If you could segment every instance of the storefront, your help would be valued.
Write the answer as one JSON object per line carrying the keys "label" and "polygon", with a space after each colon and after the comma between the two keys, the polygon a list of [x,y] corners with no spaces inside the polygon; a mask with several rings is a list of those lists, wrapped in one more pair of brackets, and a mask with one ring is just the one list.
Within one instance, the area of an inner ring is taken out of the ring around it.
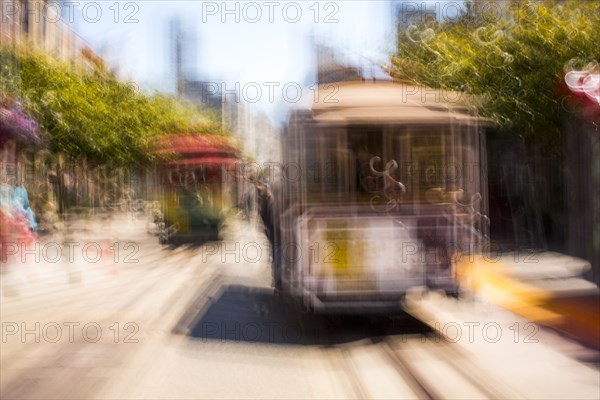
{"label": "storefront", "polygon": [[19,100],[3,95],[0,99],[0,237],[1,249],[0,254],[2,263],[6,262],[7,247],[26,244],[36,239],[37,221],[34,210],[30,207],[28,191],[26,187],[20,155],[35,148],[40,145],[40,137],[37,123],[24,111]]}

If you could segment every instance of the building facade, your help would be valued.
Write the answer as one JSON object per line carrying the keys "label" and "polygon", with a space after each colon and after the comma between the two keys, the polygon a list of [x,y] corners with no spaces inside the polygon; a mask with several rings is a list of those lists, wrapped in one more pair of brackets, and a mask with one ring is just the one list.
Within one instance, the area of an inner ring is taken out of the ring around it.
{"label": "building facade", "polygon": [[53,56],[67,62],[72,62],[77,66],[89,72],[97,68],[102,68],[106,67],[105,63],[75,31],[62,19],[64,11],[58,1],[39,0],[0,0],[0,46],[40,51]]}

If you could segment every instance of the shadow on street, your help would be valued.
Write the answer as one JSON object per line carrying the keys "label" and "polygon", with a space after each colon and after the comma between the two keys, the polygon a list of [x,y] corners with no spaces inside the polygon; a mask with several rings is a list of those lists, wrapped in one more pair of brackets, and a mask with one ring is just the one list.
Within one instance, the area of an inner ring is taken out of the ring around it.
{"label": "shadow on street", "polygon": [[193,338],[271,344],[306,345],[333,345],[365,339],[374,339],[388,335],[403,334],[428,334],[432,331],[423,323],[404,313],[392,316],[363,317],[343,315],[313,315],[300,312],[281,298],[277,296],[269,289],[234,285],[224,286],[220,294],[199,318],[195,318],[197,322],[191,327],[190,334]]}

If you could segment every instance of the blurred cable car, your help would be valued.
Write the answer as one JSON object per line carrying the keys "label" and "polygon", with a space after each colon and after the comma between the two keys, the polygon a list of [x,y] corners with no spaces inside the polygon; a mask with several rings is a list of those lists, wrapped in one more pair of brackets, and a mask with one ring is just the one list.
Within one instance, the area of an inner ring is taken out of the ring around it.
{"label": "blurred cable car", "polygon": [[395,83],[347,82],[320,87],[321,99],[315,99],[306,107],[293,112],[282,136],[282,177],[275,189],[273,275],[275,289],[295,299],[307,310],[318,312],[356,312],[399,309],[405,292],[415,287],[432,288],[454,293],[458,290],[455,270],[456,258],[481,251],[488,235],[485,137],[483,127],[488,123],[463,103],[459,103],[460,94],[442,92],[427,88]]}
{"label": "blurred cable car", "polygon": [[235,173],[235,164],[239,161],[238,150],[225,137],[213,135],[179,135],[165,137],[161,142],[157,151],[160,159],[157,172],[158,188],[158,200],[160,204],[160,224],[159,239],[161,243],[174,242],[201,242],[218,239],[220,227],[225,214],[237,201],[236,194],[238,180]]}

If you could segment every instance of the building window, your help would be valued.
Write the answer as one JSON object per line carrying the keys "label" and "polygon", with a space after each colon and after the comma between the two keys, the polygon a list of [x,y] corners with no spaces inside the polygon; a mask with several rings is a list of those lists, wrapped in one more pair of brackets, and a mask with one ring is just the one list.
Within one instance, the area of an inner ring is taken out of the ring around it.
{"label": "building window", "polygon": [[29,14],[30,5],[29,0],[23,0],[23,28],[24,32],[29,33],[30,33]]}

